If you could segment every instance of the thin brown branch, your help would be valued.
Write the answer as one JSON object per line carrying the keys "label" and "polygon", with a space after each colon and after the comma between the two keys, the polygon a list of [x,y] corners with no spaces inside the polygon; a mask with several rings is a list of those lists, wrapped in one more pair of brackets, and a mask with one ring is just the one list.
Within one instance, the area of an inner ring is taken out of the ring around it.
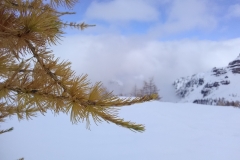
{"label": "thin brown branch", "polygon": [[94,27],[97,25],[93,25],[87,24],[83,22],[78,24],[76,23],[71,22],[69,23],[62,23],[64,27],[65,26],[71,26],[69,27],[77,28],[83,30],[86,28],[90,27]]}
{"label": "thin brown branch", "polygon": [[26,94],[33,94],[42,96],[55,99],[58,100],[63,100],[67,102],[75,102],[79,104],[84,107],[89,107],[93,106],[106,107],[113,106],[117,107],[129,105],[140,103],[148,101],[155,99],[155,97],[154,95],[150,95],[139,98],[136,98],[132,100],[128,99],[119,101],[121,99],[117,98],[113,101],[109,101],[109,103],[101,101],[96,101],[80,98],[73,98],[69,96],[57,95],[45,92],[46,93],[39,91],[41,90],[33,89],[28,89],[24,88],[12,87],[8,86],[7,89],[17,92],[19,94],[23,93]]}
{"label": "thin brown branch", "polygon": [[13,127],[10,128],[5,130],[0,130],[0,134],[1,134],[12,131],[13,129]]}
{"label": "thin brown branch", "polygon": [[58,79],[56,75],[49,70],[45,65],[41,58],[39,57],[38,53],[37,53],[35,48],[30,41],[26,40],[25,41],[28,45],[28,46],[30,49],[34,57],[35,57],[42,68],[53,80],[57,82],[57,84],[61,86],[63,88],[64,92],[67,92],[68,94],[68,90],[66,86]]}

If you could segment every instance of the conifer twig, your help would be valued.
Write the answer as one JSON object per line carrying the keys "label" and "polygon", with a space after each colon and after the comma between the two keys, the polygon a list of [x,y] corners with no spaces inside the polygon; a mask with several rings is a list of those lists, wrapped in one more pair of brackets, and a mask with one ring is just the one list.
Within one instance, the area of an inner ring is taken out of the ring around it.
{"label": "conifer twig", "polygon": [[0,130],[0,134],[1,134],[12,131],[13,129],[13,127],[10,128],[5,130]]}

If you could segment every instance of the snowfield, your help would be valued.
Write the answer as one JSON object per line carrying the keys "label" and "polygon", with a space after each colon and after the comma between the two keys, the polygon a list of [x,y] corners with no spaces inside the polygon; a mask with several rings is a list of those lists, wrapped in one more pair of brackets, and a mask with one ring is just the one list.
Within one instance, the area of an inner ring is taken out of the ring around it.
{"label": "snowfield", "polygon": [[69,116],[61,115],[54,117],[51,113],[45,116],[41,116],[29,121],[24,120],[20,122],[14,117],[1,124],[1,130],[14,126],[14,131],[0,135],[0,160],[14,160],[23,157],[27,160],[123,160],[240,160],[240,108],[215,106],[186,103],[172,103],[153,101],[146,103],[123,107],[120,112],[120,116],[132,121],[145,124],[147,130],[142,133],[136,133],[115,125],[106,123],[102,123],[97,126],[94,124],[91,125],[91,131],[85,129],[85,124],[72,125]]}

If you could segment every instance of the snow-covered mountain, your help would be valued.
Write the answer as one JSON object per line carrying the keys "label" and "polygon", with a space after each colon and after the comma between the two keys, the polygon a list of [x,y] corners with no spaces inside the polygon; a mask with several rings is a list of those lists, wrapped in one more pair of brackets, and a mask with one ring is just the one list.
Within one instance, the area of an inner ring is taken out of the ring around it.
{"label": "snow-covered mountain", "polygon": [[228,105],[239,106],[240,94],[240,54],[236,59],[229,63],[227,67],[218,68],[214,67],[211,71],[205,73],[201,73],[195,74],[191,76],[181,78],[176,80],[173,84],[176,90],[176,94],[181,98],[180,102],[191,102],[203,104],[224,105]]}

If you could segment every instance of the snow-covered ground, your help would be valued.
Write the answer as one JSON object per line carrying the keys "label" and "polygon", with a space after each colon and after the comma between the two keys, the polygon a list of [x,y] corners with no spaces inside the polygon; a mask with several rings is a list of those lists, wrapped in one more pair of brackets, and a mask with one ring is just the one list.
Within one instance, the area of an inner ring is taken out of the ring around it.
{"label": "snow-covered ground", "polygon": [[85,129],[85,124],[72,125],[69,120],[69,116],[61,115],[55,117],[50,114],[45,116],[40,116],[30,121],[25,121],[18,122],[16,118],[12,119],[0,124],[2,129],[14,126],[14,131],[0,135],[0,160],[14,160],[23,157],[27,160],[100,160],[240,160],[240,109],[231,107],[212,106],[187,103],[171,103],[154,101],[125,107],[120,111],[120,116],[126,119],[145,124],[147,130],[143,133],[136,133],[112,124],[103,123],[98,126],[91,124],[91,131]]}

